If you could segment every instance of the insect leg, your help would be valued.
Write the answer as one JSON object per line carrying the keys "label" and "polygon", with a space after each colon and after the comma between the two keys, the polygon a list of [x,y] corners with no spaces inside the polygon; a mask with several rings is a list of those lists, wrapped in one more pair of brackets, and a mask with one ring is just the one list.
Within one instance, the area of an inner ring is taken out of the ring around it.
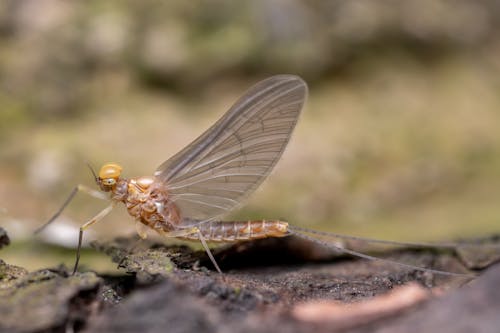
{"label": "insect leg", "polygon": [[133,254],[139,246],[142,241],[146,239],[147,239],[148,234],[147,233],[148,229],[143,223],[138,220],[136,220],[136,229],[138,236],[138,238],[133,245],[129,248],[127,248],[128,255],[123,256],[121,260],[118,263],[117,268],[121,268],[123,264],[127,259],[129,255]]}
{"label": "insect leg", "polygon": [[107,207],[91,219],[85,223],[80,227],[79,234],[78,244],[77,248],[76,259],[73,271],[73,275],[76,273],[80,258],[80,254],[83,237],[83,231],[103,218],[114,208],[115,204],[116,203],[113,203]]}
{"label": "insect leg", "polygon": [[85,193],[96,198],[104,200],[108,200],[107,195],[99,191],[90,188],[84,185],[80,184],[73,189],[68,197],[63,204],[55,214],[44,224],[35,230],[34,233],[36,234],[40,232],[44,229],[56,219],[59,217],[62,212],[68,205],[72,200],[76,194],[80,191]]}
{"label": "insect leg", "polygon": [[141,221],[137,220],[135,225],[137,233],[140,238],[140,239],[144,240],[146,239],[148,235],[147,233],[148,229]]}
{"label": "insect leg", "polygon": [[194,234],[197,234],[198,238],[200,241],[209,258],[216,269],[221,275],[223,273],[222,272],[217,263],[215,259],[206,242],[206,241],[201,232],[197,227],[191,227],[193,228],[188,228],[184,229],[176,230],[166,233],[162,233],[163,236],[168,237],[182,237]]}
{"label": "insect leg", "polygon": [[200,231],[196,228],[197,229],[197,233],[200,241],[205,250],[211,261],[214,266],[219,273],[222,274],[222,272],[217,263],[207,244],[205,239]]}

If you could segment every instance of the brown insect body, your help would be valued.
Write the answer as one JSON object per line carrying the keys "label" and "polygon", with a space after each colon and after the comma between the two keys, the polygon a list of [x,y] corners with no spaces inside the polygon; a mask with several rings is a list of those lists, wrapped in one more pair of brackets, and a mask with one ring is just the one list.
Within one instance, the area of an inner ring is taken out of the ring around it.
{"label": "brown insect body", "polygon": [[[164,184],[156,181],[154,177],[145,176],[129,179],[119,178],[111,189],[111,200],[124,203],[129,214],[138,221],[162,235],[181,228],[181,214],[178,208],[170,198],[167,188]],[[230,242],[271,237],[283,237],[288,235],[288,223],[277,220],[259,220],[255,221],[210,221],[203,223],[196,221],[189,223],[184,223],[183,229],[190,225],[197,225],[200,233],[205,240],[215,242]],[[199,234],[195,233],[178,238],[189,240],[199,240]],[[108,168],[114,164],[107,164],[103,168]],[[99,178],[98,182],[102,182],[103,178]]]}
{"label": "brown insect body", "polygon": [[[207,240],[213,242],[231,242],[248,240],[272,237],[284,237],[289,235],[288,224],[287,222],[276,220],[250,220],[248,221],[212,221],[200,224],[198,228],[203,237]],[[199,236],[196,234],[191,234],[180,238],[188,240],[199,240]]]}
{"label": "brown insect body", "polygon": [[141,177],[128,180],[126,186],[127,191],[126,196],[122,201],[125,205],[129,214],[137,220],[152,229],[160,233],[167,233],[176,229],[180,222],[180,212],[174,203],[170,200],[168,192],[162,183],[154,182],[154,177]]}
{"label": "brown insect body", "polygon": [[[142,239],[147,236],[142,227],[146,226],[164,236],[200,241],[216,269],[221,272],[206,242],[230,242],[270,237],[282,237],[292,234],[359,257],[372,260],[377,258],[344,248],[340,249],[334,243],[322,241],[321,237],[327,238],[363,239],[297,227],[278,220],[236,221],[219,221],[221,217],[235,208],[263,182],[280,158],[286,147],[297,122],[307,96],[307,85],[301,78],[291,75],[277,75],[262,81],[252,87],[213,125],[190,144],[159,166],[153,175],[127,179],[121,177],[122,166],[114,163],[105,164],[97,175],[92,171],[101,191],[110,193],[111,204],[80,227],[76,259],[73,273],[77,271],[84,230],[105,217],[119,201],[124,203],[130,215],[134,217],[139,235]],[[62,206],[47,223],[37,229],[38,233],[56,219],[79,190],[101,199],[106,197],[103,193],[78,184]],[[398,263],[396,264],[430,272],[451,275],[464,275],[417,267]],[[409,245],[409,243],[369,240],[373,242],[396,245]],[[411,243],[410,245],[424,247],[435,247],[431,244]],[[377,259],[388,262],[397,263],[388,259]],[[456,248],[455,244],[441,247]]]}

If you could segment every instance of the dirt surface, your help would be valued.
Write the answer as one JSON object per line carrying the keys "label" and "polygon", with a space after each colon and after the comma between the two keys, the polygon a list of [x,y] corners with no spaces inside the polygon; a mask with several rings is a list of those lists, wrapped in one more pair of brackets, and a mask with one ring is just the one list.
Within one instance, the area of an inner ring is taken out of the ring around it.
{"label": "dirt surface", "polygon": [[[474,271],[480,274],[476,279],[436,275],[378,261],[368,261],[339,256],[315,245],[293,238],[265,240],[225,247],[215,251],[215,255],[225,274],[221,275],[214,271],[203,252],[193,250],[187,246],[172,246],[151,242],[143,242],[137,247],[135,238],[120,238],[111,243],[97,243],[93,246],[110,256],[123,270],[123,274],[116,276],[102,275],[92,272],[79,272],[72,277],[65,267],[30,272],[0,261],[0,332],[166,332],[298,332],[436,332],[495,332],[500,323],[498,316],[500,309],[500,266]],[[387,258],[415,265],[449,271],[467,273],[472,265],[470,256],[465,262],[457,253],[403,249],[380,254]],[[487,252],[498,258],[498,247],[492,252],[492,245],[497,239],[491,238]],[[485,263],[483,254],[481,264]]]}

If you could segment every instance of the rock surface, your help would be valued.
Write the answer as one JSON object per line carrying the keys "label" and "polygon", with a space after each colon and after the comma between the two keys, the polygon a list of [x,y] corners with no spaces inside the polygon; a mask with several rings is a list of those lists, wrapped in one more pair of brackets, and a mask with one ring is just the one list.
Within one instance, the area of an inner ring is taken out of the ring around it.
{"label": "rock surface", "polygon": [[[171,246],[150,242],[134,247],[134,238],[122,238],[106,244],[95,244],[96,248],[106,253],[126,272],[121,276],[109,276],[86,272],[70,276],[65,268],[31,272],[2,263],[0,286],[0,332],[141,332],[273,332],[277,330],[291,332],[441,332],[495,332],[499,324],[500,296],[497,286],[500,282],[500,266],[493,266],[476,279],[444,276],[418,271],[379,261],[368,261],[336,256],[317,249],[295,239],[265,240],[215,250],[215,255],[225,273],[221,275],[213,271],[204,253],[185,246]],[[419,266],[458,272],[469,272],[456,254],[404,249],[385,253],[383,257]]]}

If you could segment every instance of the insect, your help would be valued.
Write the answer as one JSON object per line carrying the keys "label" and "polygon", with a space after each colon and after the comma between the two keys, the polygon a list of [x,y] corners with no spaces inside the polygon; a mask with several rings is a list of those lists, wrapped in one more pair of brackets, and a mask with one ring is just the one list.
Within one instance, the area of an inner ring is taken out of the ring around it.
{"label": "insect", "polygon": [[[104,164],[97,175],[92,171],[100,192],[82,185],[76,186],[62,206],[49,221],[40,227],[36,232],[40,231],[56,219],[79,191],[84,192],[98,198],[110,200],[110,205],[80,227],[77,251],[73,274],[77,271],[83,234],[86,229],[106,216],[119,203],[123,203],[131,216],[135,219],[137,232],[141,238],[146,238],[148,228],[167,238],[171,237],[200,241],[217,271],[221,271],[206,242],[232,242],[270,237],[282,237],[294,234],[333,247],[333,243],[324,243],[319,237],[350,237],[329,233],[323,233],[290,225],[282,220],[220,221],[221,217],[236,207],[263,182],[283,154],[300,115],[308,94],[307,85],[300,77],[292,75],[277,75],[264,80],[251,87],[217,122],[185,148],[159,166],[152,176],[145,176],[127,179],[122,177],[122,167],[115,163]],[[340,250],[367,259],[376,258],[347,249]],[[400,264],[418,269],[454,275],[446,272]],[[404,243],[370,240],[377,242],[400,245]],[[415,244],[423,247],[427,244]]]}

